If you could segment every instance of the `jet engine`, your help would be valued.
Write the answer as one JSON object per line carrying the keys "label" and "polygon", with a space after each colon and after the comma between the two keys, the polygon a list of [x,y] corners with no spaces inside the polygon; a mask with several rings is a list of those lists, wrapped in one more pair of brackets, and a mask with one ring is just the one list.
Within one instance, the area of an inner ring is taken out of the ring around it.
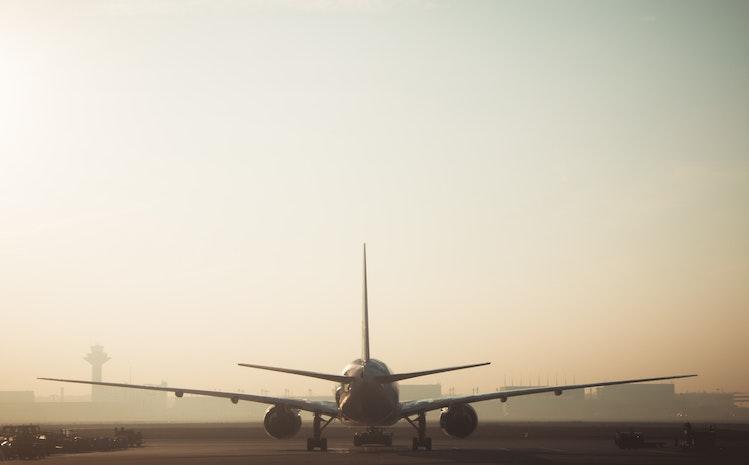
{"label": "jet engine", "polygon": [[457,404],[442,409],[440,417],[440,426],[445,433],[450,436],[460,438],[464,438],[470,435],[476,428],[478,424],[478,417],[474,408],[467,404]]}
{"label": "jet engine", "polygon": [[266,411],[264,419],[264,426],[267,433],[272,437],[278,439],[287,439],[292,437],[301,429],[301,416],[298,410],[296,410],[281,406],[271,406]]}

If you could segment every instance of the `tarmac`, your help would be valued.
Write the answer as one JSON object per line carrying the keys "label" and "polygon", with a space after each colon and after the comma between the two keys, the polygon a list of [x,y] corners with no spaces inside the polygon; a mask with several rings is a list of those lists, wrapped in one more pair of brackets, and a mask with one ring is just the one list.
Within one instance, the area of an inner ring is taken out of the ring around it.
{"label": "tarmac", "polygon": [[[303,428],[295,438],[282,442],[266,436],[261,426],[197,425],[127,425],[143,432],[146,442],[144,447],[118,451],[55,455],[43,460],[44,465],[67,464],[185,464],[189,465],[240,464],[244,465],[265,464],[380,464],[521,464],[525,465],[546,464],[749,464],[749,425],[729,425],[720,427],[718,449],[710,454],[689,453],[674,447],[674,438],[680,431],[679,424],[638,426],[634,425],[576,424],[558,424],[536,423],[507,425],[496,423],[480,425],[475,435],[463,440],[448,438],[437,428],[430,428],[429,433],[433,439],[433,451],[412,451],[409,445],[414,432],[404,427],[392,428],[395,435],[393,447],[353,447],[352,442],[353,429],[334,425],[325,431],[329,447],[328,452],[307,452],[306,446],[307,431]],[[662,448],[635,450],[621,450],[613,442],[613,431],[631,429],[642,431],[651,439],[665,442]],[[111,432],[115,425],[77,428],[82,435]]]}

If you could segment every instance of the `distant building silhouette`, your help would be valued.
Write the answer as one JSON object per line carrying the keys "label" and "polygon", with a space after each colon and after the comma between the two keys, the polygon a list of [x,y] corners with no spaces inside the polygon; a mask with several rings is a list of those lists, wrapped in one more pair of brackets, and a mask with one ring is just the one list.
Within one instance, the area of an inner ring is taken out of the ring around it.
{"label": "distant building silhouette", "polygon": [[399,386],[399,395],[401,401],[405,401],[422,399],[437,398],[442,397],[442,389],[440,384],[414,384],[410,385],[406,384]]}

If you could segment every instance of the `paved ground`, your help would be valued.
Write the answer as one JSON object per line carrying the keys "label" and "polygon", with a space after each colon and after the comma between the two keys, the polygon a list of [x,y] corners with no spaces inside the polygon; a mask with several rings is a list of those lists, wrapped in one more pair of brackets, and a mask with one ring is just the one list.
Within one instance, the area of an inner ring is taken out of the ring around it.
{"label": "paved ground", "polygon": [[[708,456],[687,454],[674,448],[671,441],[662,449],[632,451],[617,449],[610,436],[594,425],[589,427],[556,425],[537,427],[516,426],[509,429],[501,427],[484,429],[476,438],[465,440],[454,440],[432,430],[435,450],[414,452],[409,448],[411,434],[407,429],[397,428],[395,446],[390,448],[379,447],[355,448],[351,446],[351,430],[340,428],[329,430],[329,452],[306,452],[304,430],[296,438],[288,441],[276,441],[265,436],[260,428],[241,428],[221,430],[161,427],[157,429],[142,428],[147,438],[151,434],[146,447],[121,451],[52,456],[44,461],[45,465],[65,464],[69,465],[102,464],[240,464],[244,465],[265,464],[462,464],[648,464],[749,463],[749,438],[745,433],[730,435],[731,440],[721,443],[719,453]],[[670,426],[667,430],[661,429],[661,437],[675,428]],[[222,434],[229,438],[216,438]]]}

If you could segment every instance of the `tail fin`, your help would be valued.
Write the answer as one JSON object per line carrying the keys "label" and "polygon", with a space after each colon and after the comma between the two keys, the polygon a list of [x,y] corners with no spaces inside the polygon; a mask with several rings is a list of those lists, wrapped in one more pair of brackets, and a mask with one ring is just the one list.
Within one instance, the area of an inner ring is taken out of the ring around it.
{"label": "tail fin", "polygon": [[362,335],[362,350],[361,359],[366,362],[370,359],[369,338],[368,315],[368,306],[367,283],[366,247],[366,243],[363,246],[363,297]]}

